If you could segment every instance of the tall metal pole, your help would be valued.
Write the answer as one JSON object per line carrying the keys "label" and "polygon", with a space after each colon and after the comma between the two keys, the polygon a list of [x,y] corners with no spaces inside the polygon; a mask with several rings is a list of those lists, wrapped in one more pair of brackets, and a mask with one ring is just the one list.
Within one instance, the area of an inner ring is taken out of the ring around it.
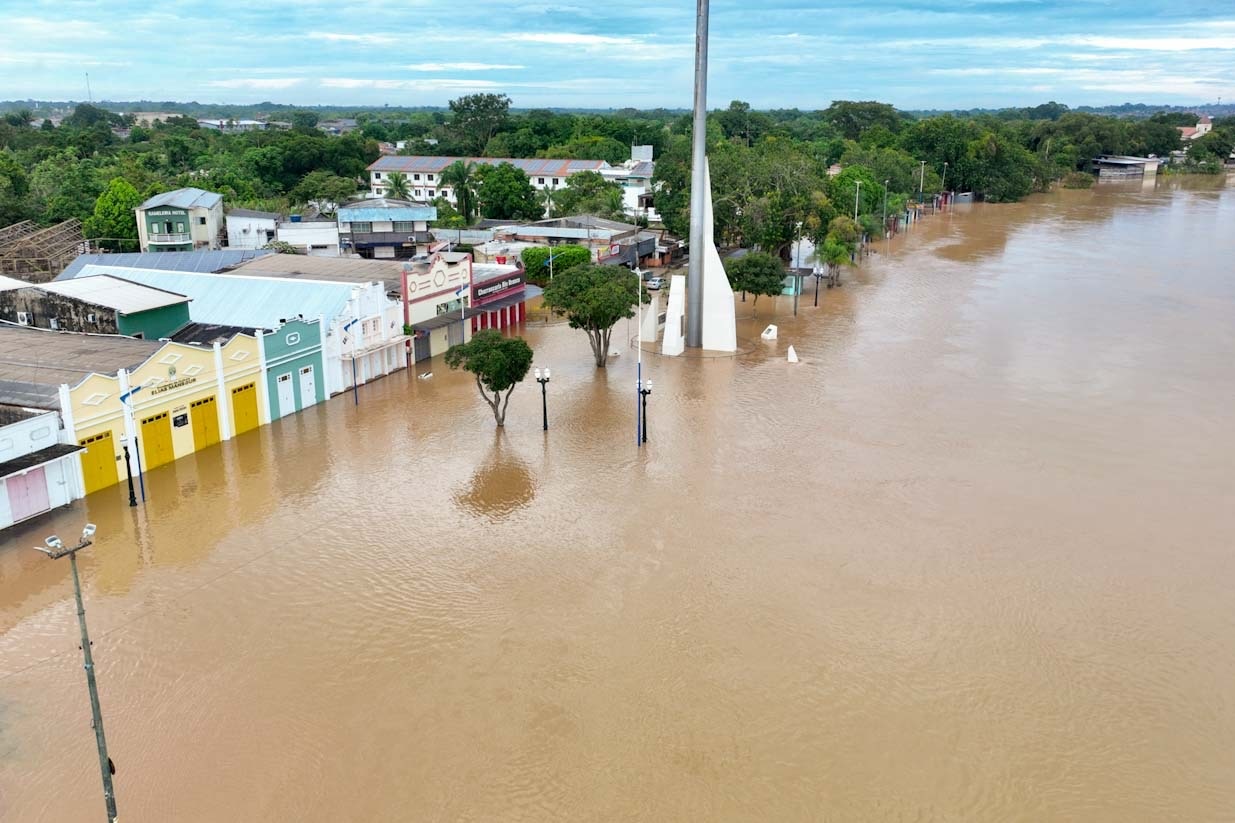
{"label": "tall metal pole", "polygon": [[117,816],[114,788],[112,778],[113,768],[108,754],[90,642],[76,561],[76,553],[92,544],[91,538],[97,528],[92,524],[87,524],[77,545],[66,548],[57,536],[50,536],[45,541],[47,548],[35,547],[53,560],[69,555],[84,662],[92,713],[92,717],[105,800],[108,823],[115,823]]}
{"label": "tall metal pole", "polygon": [[637,368],[636,391],[636,442],[639,447],[642,442],[642,433],[644,424],[640,401],[640,390],[642,383],[642,274],[637,265],[633,272],[636,277],[636,300],[638,316],[637,329]]}
{"label": "tall metal pole", "polygon": [[860,194],[861,180],[856,180],[854,219],[855,223],[858,220],[859,212]]}
{"label": "tall metal pole", "polygon": [[687,282],[686,346],[698,348],[702,346],[704,218],[705,206],[705,177],[707,122],[707,79],[709,0],[696,0],[697,4],[693,130],[690,230],[690,255]]}
{"label": "tall metal pole", "polygon": [[919,162],[921,167],[920,172],[919,203],[923,203],[924,189],[924,173],[926,161],[924,160]]}
{"label": "tall metal pole", "polygon": [[109,823],[118,819],[111,771],[111,764],[107,751],[105,736],[90,644],[76,561],[76,551],[90,544],[88,540],[70,552],[70,559],[85,668],[90,699],[106,805]]}

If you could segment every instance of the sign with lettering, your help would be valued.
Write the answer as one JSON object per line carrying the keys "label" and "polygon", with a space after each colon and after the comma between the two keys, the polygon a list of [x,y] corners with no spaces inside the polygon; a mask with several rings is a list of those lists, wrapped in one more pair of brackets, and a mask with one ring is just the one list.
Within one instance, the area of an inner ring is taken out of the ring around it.
{"label": "sign with lettering", "polygon": [[478,300],[491,295],[496,294],[524,283],[524,279],[522,275],[518,275],[493,281],[476,287],[475,292]]}
{"label": "sign with lettering", "polygon": [[197,377],[187,377],[174,380],[157,385],[150,390],[151,395],[159,394],[173,389],[182,387],[197,382]]}
{"label": "sign with lettering", "polygon": [[163,210],[155,210],[146,212],[147,215],[152,216],[182,216],[186,213],[182,210],[169,210],[165,209]]}

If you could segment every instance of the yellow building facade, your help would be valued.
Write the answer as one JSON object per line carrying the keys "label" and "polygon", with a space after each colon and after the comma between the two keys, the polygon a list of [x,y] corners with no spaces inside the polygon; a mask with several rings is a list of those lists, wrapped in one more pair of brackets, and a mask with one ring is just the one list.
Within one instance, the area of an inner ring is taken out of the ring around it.
{"label": "yellow building facade", "polygon": [[127,443],[134,476],[271,422],[258,338],[240,333],[225,343],[207,347],[169,342],[138,367],[112,375],[92,374],[73,387],[61,387],[61,408],[70,410],[64,417],[73,441],[85,447],[81,457],[86,494],[126,480],[123,449]]}

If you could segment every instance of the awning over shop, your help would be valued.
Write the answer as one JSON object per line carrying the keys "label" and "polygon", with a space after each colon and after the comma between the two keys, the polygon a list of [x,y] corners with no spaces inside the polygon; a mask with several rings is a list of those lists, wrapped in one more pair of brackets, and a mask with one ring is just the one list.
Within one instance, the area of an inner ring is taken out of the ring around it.
{"label": "awning over shop", "polygon": [[77,445],[57,443],[40,450],[0,463],[0,478],[2,478],[43,465],[53,462],[58,459],[83,451],[83,447]]}
{"label": "awning over shop", "polygon": [[534,297],[540,296],[543,292],[541,288],[528,284],[520,293],[513,294],[490,303],[482,304],[476,307],[476,313],[482,313],[495,312],[513,305],[516,305]]}
{"label": "awning over shop", "polygon": [[340,357],[344,360],[359,359],[395,345],[402,345],[412,339],[410,335],[400,334],[381,341],[375,344],[371,344],[353,351],[350,348],[342,352]]}
{"label": "awning over shop", "polygon": [[[412,325],[412,329],[416,332],[428,332],[437,329],[446,327],[454,323],[460,322],[460,318],[459,313],[453,311]],[[484,313],[484,307],[480,308],[467,308],[465,316],[469,319]]]}

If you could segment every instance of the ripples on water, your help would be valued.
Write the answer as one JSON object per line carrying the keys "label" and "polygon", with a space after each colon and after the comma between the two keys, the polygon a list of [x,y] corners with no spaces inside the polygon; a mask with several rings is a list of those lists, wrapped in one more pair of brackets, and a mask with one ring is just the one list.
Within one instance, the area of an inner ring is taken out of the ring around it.
{"label": "ripples on water", "polygon": [[[540,366],[552,366],[549,433],[541,433],[538,385],[518,388],[502,434],[468,380],[438,365],[428,382],[397,375],[362,388],[360,408],[341,398],[151,474],[149,504],[132,512],[116,489],[10,534],[0,558],[0,818],[24,821],[86,820],[98,813],[98,783],[66,569],[20,547],[93,519],[100,542],[81,560],[121,813],[126,820],[1089,820],[1235,819],[1235,610],[1231,606],[1232,405],[1234,201],[1229,192],[1160,190],[1065,192],[1014,206],[978,207],[922,222],[814,301],[764,300],[738,331],[753,342],[768,321],[780,325],[780,340],[720,361],[644,359],[654,381],[647,450],[634,449],[633,350],[596,372],[581,334],[560,326],[527,330]],[[784,362],[791,343],[804,362]]]}

